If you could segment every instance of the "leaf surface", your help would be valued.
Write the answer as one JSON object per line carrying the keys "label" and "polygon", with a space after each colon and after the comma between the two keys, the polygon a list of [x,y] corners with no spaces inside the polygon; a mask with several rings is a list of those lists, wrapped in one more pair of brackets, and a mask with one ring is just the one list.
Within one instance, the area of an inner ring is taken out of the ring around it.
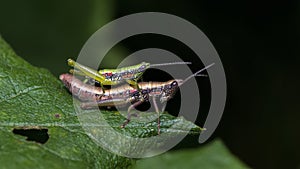
{"label": "leaf surface", "polygon": [[[25,169],[38,168],[65,168],[127,168],[136,162],[134,159],[123,157],[107,151],[102,148],[91,135],[84,130],[82,126],[90,124],[83,123],[78,120],[79,117],[74,108],[72,96],[67,91],[60,81],[48,71],[42,68],[38,68],[31,65],[15,54],[8,44],[0,37],[0,160],[1,168],[21,168]],[[110,127],[119,133],[127,136],[136,137],[149,137],[157,134],[157,125],[156,121],[150,122],[130,122],[123,130],[120,126],[126,118],[118,112],[111,111],[102,111],[100,121],[103,119],[109,123],[99,123],[94,129],[99,137],[114,139],[114,135],[103,128]],[[161,117],[161,131],[170,135],[183,133],[198,134],[201,132],[201,128],[182,118],[177,118],[164,113]],[[99,116],[99,112],[95,110],[84,111],[84,115],[80,118],[91,118]],[[176,128],[170,129],[174,124],[178,124]],[[38,142],[42,139],[46,139],[45,143]],[[120,143],[120,146],[126,147],[127,145]],[[186,131],[185,128],[191,128],[191,131]],[[96,122],[100,122],[98,118]]]}
{"label": "leaf surface", "polygon": [[244,164],[237,158],[229,152],[229,151],[220,140],[216,140],[206,146],[200,148],[185,150],[181,150],[170,152],[152,158],[139,160],[134,168],[135,169],[146,169],[150,168],[163,169],[167,168],[170,169],[182,169],[184,168],[197,169],[248,169],[248,167]]}

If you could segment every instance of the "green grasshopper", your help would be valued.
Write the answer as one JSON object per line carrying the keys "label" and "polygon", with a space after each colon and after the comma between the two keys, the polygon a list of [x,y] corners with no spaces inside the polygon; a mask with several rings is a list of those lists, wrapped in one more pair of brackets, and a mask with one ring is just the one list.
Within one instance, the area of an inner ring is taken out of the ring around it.
{"label": "green grasshopper", "polygon": [[71,59],[67,60],[69,66],[73,67],[75,68],[70,70],[70,73],[76,74],[90,78],[100,83],[100,85],[104,90],[103,85],[116,85],[123,82],[126,82],[131,85],[137,89],[139,89],[137,82],[142,76],[143,74],[148,68],[160,66],[174,65],[185,64],[191,64],[191,62],[176,62],[168,63],[156,64],[152,64],[144,62],[141,63],[136,65],[114,69],[103,69],[98,71],[86,66],[80,64]]}

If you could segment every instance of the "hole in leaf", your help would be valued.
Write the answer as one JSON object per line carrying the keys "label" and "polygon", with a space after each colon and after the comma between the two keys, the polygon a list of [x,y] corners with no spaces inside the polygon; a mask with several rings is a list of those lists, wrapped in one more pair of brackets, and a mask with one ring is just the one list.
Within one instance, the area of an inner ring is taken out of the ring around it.
{"label": "hole in leaf", "polygon": [[25,140],[30,141],[34,141],[42,144],[46,143],[49,138],[49,136],[47,132],[48,132],[48,129],[13,129],[13,133],[16,134],[24,136],[25,136],[28,138]]}

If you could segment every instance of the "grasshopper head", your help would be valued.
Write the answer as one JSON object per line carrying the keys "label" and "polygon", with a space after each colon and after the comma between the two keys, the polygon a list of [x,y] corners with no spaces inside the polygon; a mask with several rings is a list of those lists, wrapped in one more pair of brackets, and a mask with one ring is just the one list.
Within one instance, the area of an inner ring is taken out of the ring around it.
{"label": "grasshopper head", "polygon": [[138,67],[138,72],[143,72],[150,67],[150,63],[143,62],[139,64]]}
{"label": "grasshopper head", "polygon": [[163,90],[163,94],[161,98],[160,99],[161,103],[165,102],[171,99],[172,98],[173,98],[177,91],[179,87],[177,80],[171,80],[164,86]]}
{"label": "grasshopper head", "polygon": [[150,67],[150,63],[143,62],[139,64],[138,63],[135,74],[135,78],[140,78],[147,68],[148,69]]}

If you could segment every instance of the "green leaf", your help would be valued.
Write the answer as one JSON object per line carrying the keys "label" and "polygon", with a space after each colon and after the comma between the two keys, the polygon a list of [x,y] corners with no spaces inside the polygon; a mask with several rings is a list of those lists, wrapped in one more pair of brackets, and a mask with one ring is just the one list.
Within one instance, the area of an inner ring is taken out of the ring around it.
{"label": "green leaf", "polygon": [[[83,115],[78,115],[75,110],[73,104],[73,99],[59,80],[48,71],[44,69],[35,67],[31,65],[16,55],[7,43],[0,36],[0,160],[1,168],[50,168],[54,169],[59,168],[127,168],[134,164],[135,160],[117,155],[106,151],[97,144],[95,139],[81,127],[86,124],[81,122],[77,118],[90,118],[98,124],[102,125],[101,120],[108,121],[102,127],[96,126],[92,129],[100,137],[114,139],[116,138],[104,128],[112,127],[116,131],[127,136],[142,137],[149,137],[157,134],[157,125],[156,121],[150,122],[130,122],[123,130],[120,126],[126,118],[118,112],[108,111],[102,111],[101,114],[102,119],[97,119],[99,116],[99,112],[95,110],[84,111]],[[171,135],[190,132],[190,134],[200,134],[201,128],[181,118],[177,118],[164,113],[161,117],[161,128],[162,132]],[[170,129],[168,128],[177,123],[177,127]],[[191,127],[191,131],[184,130]],[[61,64],[65,64],[64,60]]]}
{"label": "green leaf", "polygon": [[220,140],[216,140],[208,145],[200,148],[195,149],[181,150],[170,152],[151,158],[138,161],[134,169],[146,169],[150,168],[163,169],[167,168],[170,169],[195,168],[194,169],[198,168],[205,169],[247,169],[249,168],[238,159],[232,155]]}

